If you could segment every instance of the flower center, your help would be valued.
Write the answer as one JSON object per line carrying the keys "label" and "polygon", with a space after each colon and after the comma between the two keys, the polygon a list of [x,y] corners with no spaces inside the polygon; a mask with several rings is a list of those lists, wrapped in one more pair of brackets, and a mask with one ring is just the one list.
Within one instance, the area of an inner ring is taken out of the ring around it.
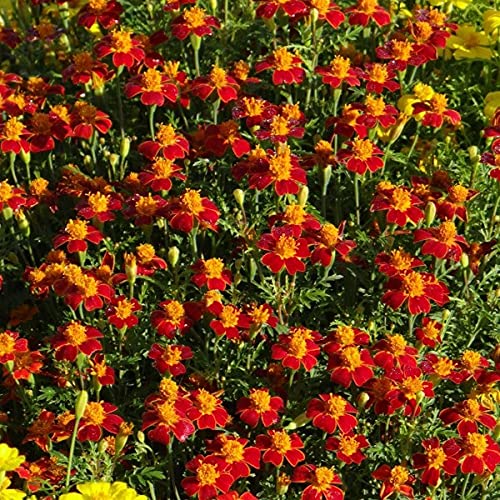
{"label": "flower center", "polygon": [[211,464],[205,463],[200,465],[200,466],[197,470],[197,478],[201,486],[211,486],[216,484],[217,480],[220,476],[220,474],[215,466]]}
{"label": "flower center", "polygon": [[128,318],[132,315],[134,308],[134,304],[130,301],[126,299],[121,299],[123,300],[119,300],[115,308],[115,313],[118,318],[123,320]]}
{"label": "flower center", "polygon": [[422,43],[428,41],[431,36],[432,36],[433,32],[432,26],[428,22],[424,21],[419,21],[414,24],[414,28],[413,30],[415,38],[417,42]]}
{"label": "flower center", "polygon": [[317,9],[320,15],[324,15],[327,13],[330,6],[330,0],[311,0],[311,4],[313,8]]}
{"label": "flower center", "polygon": [[401,389],[405,396],[409,399],[415,399],[415,395],[423,390],[423,383],[419,377],[409,377],[402,381]]}
{"label": "flower center", "polygon": [[0,333],[0,356],[5,356],[5,355],[13,353],[15,350],[15,341],[13,337],[4,331],[3,333]]}
{"label": "flower center", "polygon": [[441,447],[430,450],[427,454],[428,467],[433,468],[440,469],[443,465],[447,457],[445,453]]}
{"label": "flower center", "polygon": [[186,212],[194,216],[196,216],[202,212],[203,210],[202,198],[199,190],[188,189],[181,197],[180,200],[181,209]]}
{"label": "flower center", "polygon": [[403,61],[407,61],[410,59],[412,50],[412,44],[405,40],[399,41],[401,40],[394,40],[392,46],[392,51],[394,58]]}
{"label": "flower center", "polygon": [[152,196],[150,192],[147,196],[140,196],[135,205],[135,208],[138,214],[142,216],[153,216],[156,212],[157,208],[157,204],[156,200]]}
{"label": "flower center", "polygon": [[169,124],[165,125],[166,124],[161,124],[156,134],[156,138],[160,144],[164,147],[173,145],[176,141],[176,134],[175,130],[173,126]]}
{"label": "flower center", "polygon": [[368,72],[369,79],[374,82],[382,84],[386,82],[389,76],[387,69],[385,65],[379,63],[375,63]]}
{"label": "flower center", "polygon": [[402,250],[392,250],[390,256],[390,264],[400,271],[411,269],[412,258],[410,254]]}
{"label": "flower center", "polygon": [[1,181],[0,184],[0,202],[5,202],[12,198],[13,194],[13,187],[6,181]]}
{"label": "flower center", "polygon": [[167,345],[161,357],[164,362],[169,366],[175,366],[181,361],[182,357],[182,352],[180,349],[176,349],[174,346]]}
{"label": "flower center", "polygon": [[82,101],[78,101],[75,105],[75,110],[77,111],[78,115],[83,122],[88,124],[92,124],[95,122],[97,111],[96,107],[87,103]]}
{"label": "flower center", "polygon": [[43,20],[41,23],[36,26],[36,29],[41,39],[46,39],[54,35],[56,30],[55,31],[55,26],[51,23],[49,21]]}
{"label": "flower center", "polygon": [[413,93],[418,99],[423,101],[430,100],[434,94],[434,91],[431,86],[421,83],[417,83],[413,89]]}
{"label": "flower center", "polygon": [[249,97],[250,98],[244,97],[243,102],[245,113],[250,117],[260,116],[264,109],[264,104],[262,100],[257,98]]}
{"label": "flower center", "polygon": [[454,244],[457,233],[455,224],[451,221],[444,221],[439,227],[437,231],[437,237],[439,240],[447,245]]}
{"label": "flower center", "polygon": [[203,262],[203,270],[206,275],[208,279],[215,278],[220,278],[222,274],[224,268],[224,264],[222,259],[216,258],[212,258],[207,260]]}
{"label": "flower center", "polygon": [[277,431],[271,436],[272,448],[279,452],[282,456],[292,449],[291,440],[290,436],[284,431]]}
{"label": "flower center", "polygon": [[271,123],[271,134],[275,136],[287,136],[290,131],[287,118],[280,115],[276,115],[273,119]]}
{"label": "flower center", "polygon": [[196,402],[197,406],[202,414],[212,414],[218,405],[218,401],[216,397],[205,390],[201,389],[196,397]]}
{"label": "flower center", "polygon": [[164,306],[165,315],[169,321],[177,325],[179,324],[184,317],[185,313],[184,305],[175,300],[170,302]]}
{"label": "flower center", "polygon": [[227,81],[226,72],[225,70],[217,66],[214,66],[210,74],[210,78],[211,82],[215,85],[216,88],[221,88],[227,85]]}
{"label": "flower center", "polygon": [[306,340],[300,335],[293,335],[290,341],[289,350],[290,354],[299,359],[302,359],[307,353],[307,347]]}
{"label": "flower center", "polygon": [[48,114],[42,113],[35,113],[32,118],[31,122],[35,133],[42,135],[50,135],[52,126],[51,125],[51,120]]}
{"label": "flower center", "polygon": [[437,321],[433,320],[430,320],[428,324],[422,327],[422,330],[425,336],[431,339],[437,339],[439,335],[440,331],[440,328],[436,325],[438,325]]}
{"label": "flower center", "polygon": [[145,73],[141,75],[141,83],[144,89],[148,91],[161,92],[162,90],[162,73],[157,70],[153,68],[149,68]]}
{"label": "flower center", "polygon": [[279,255],[283,259],[293,258],[296,254],[297,247],[296,240],[291,236],[281,235],[275,245],[275,253]]}
{"label": "flower center", "polygon": [[326,411],[329,415],[335,419],[337,419],[344,415],[345,415],[346,401],[342,397],[334,395],[330,395],[329,399],[326,402]]}
{"label": "flower center", "polygon": [[75,240],[84,240],[88,233],[88,225],[86,221],[77,219],[78,220],[70,220],[65,228],[65,232],[69,235],[70,239]]}
{"label": "flower center", "polygon": [[154,247],[150,244],[145,243],[147,244],[142,244],[136,247],[136,252],[139,259],[140,263],[145,264],[146,264],[152,261],[156,255]]}
{"label": "flower center", "polygon": [[89,8],[91,9],[94,14],[97,14],[105,10],[106,7],[108,3],[108,0],[89,0],[88,3]]}
{"label": "flower center", "polygon": [[314,472],[314,476],[312,480],[312,485],[318,490],[326,492],[329,490],[332,483],[335,477],[334,471],[332,469],[322,466],[324,467],[318,467]]}
{"label": "flower center", "polygon": [[249,398],[252,404],[252,408],[256,410],[261,413],[271,410],[271,405],[270,407],[271,400],[271,396],[267,391],[263,390],[257,390],[252,392],[249,396]]}
{"label": "flower center", "polygon": [[469,399],[464,402],[463,407],[463,413],[465,417],[471,420],[474,420],[481,415],[480,405],[479,404],[476,400]]}
{"label": "flower center", "polygon": [[96,402],[89,402],[85,408],[84,417],[86,421],[92,425],[101,426],[105,419],[105,412],[101,404]]}
{"label": "flower center", "polygon": [[348,436],[344,436],[340,439],[339,446],[339,451],[348,456],[350,456],[354,454],[358,451],[359,447],[359,443],[358,442],[354,437]]}
{"label": "flower center", "polygon": [[454,365],[453,361],[447,358],[442,358],[437,361],[433,366],[433,368],[436,374],[441,377],[445,377],[449,376],[452,371],[454,367]]}
{"label": "flower center", "polygon": [[396,466],[391,470],[390,477],[390,483],[395,486],[398,487],[406,483],[409,478],[409,472],[405,467],[401,466]]}
{"label": "flower center", "polygon": [[355,331],[351,327],[342,325],[337,328],[335,335],[335,340],[339,343],[345,346],[353,345],[355,342]]}
{"label": "flower center", "polygon": [[293,167],[291,160],[291,154],[290,150],[288,146],[283,146],[285,147],[280,148],[274,157],[270,158],[269,163],[269,168],[274,177],[278,181],[285,180],[289,180],[291,176],[291,172]]}
{"label": "flower center", "polygon": [[[42,178],[37,178],[32,181],[29,187],[29,190],[32,195],[40,197],[48,193],[48,187],[49,183],[46,179]],[[0,185],[0,202],[2,199],[2,185],[5,183],[1,182]]]}
{"label": "flower center", "polygon": [[289,224],[300,225],[305,221],[307,213],[301,205],[297,204],[287,205],[284,216],[284,220]]}
{"label": "flower center", "polygon": [[430,103],[432,111],[438,114],[441,114],[445,112],[447,108],[447,98],[444,94],[435,93],[430,100]]}
{"label": "flower center", "polygon": [[417,272],[411,272],[404,276],[403,277],[403,290],[406,295],[411,298],[415,297],[419,297],[424,295],[424,282],[422,278]]}
{"label": "flower center", "polygon": [[261,325],[267,322],[270,316],[270,314],[268,310],[262,305],[263,306],[254,306],[252,310],[248,313],[252,320],[252,323],[259,325]]}
{"label": "flower center", "polygon": [[353,141],[352,150],[355,158],[365,161],[372,157],[373,153],[373,143],[369,140],[357,139]]}
{"label": "flower center", "polygon": [[15,117],[13,117],[8,119],[4,126],[3,134],[5,139],[15,141],[19,140],[24,130],[24,126],[22,122],[21,122]]}
{"label": "flower center", "polygon": [[81,292],[85,299],[96,296],[98,293],[98,281],[91,276],[82,275],[79,280],[75,283],[79,290]]}
{"label": "flower center", "polygon": [[151,167],[157,178],[168,179],[172,175],[173,171],[173,161],[165,158],[157,158]]}
{"label": "flower center", "polygon": [[403,188],[395,188],[391,194],[391,200],[394,208],[400,212],[404,212],[408,210],[411,206],[411,195]]}
{"label": "flower center", "polygon": [[363,361],[361,359],[360,353],[357,347],[352,346],[344,349],[341,354],[342,358],[343,364],[349,371],[353,371],[363,365]]}
{"label": "flower center", "polygon": [[284,71],[288,71],[294,66],[293,61],[294,55],[287,50],[287,49],[282,47],[278,49],[273,52],[274,61],[276,69]]}
{"label": "flower center", "polygon": [[467,370],[471,371],[475,370],[480,366],[481,356],[478,352],[468,350],[463,353],[463,354],[461,359],[462,363]]}
{"label": "flower center", "polygon": [[467,200],[468,192],[469,192],[467,188],[461,185],[458,185],[451,187],[449,191],[449,200],[453,203],[462,203],[466,201]]}
{"label": "flower center", "polygon": [[330,66],[331,72],[338,78],[342,80],[348,76],[351,67],[351,63],[349,59],[341,56],[337,56],[331,61]]}
{"label": "flower center", "polygon": [[488,444],[486,436],[482,435],[478,433],[468,433],[464,440],[464,450],[467,454],[472,455],[476,457],[482,457],[487,450]]}
{"label": "flower center", "polygon": [[368,95],[366,98],[365,102],[368,113],[374,116],[381,116],[384,114],[386,105],[384,100],[382,97],[378,98]]}
{"label": "flower center", "polygon": [[226,439],[222,447],[221,452],[226,462],[232,464],[230,463],[241,462],[244,458],[244,446],[239,442],[235,439]]}
{"label": "flower center", "polygon": [[176,411],[174,401],[165,401],[157,406],[156,410],[159,417],[161,421],[169,426],[175,425],[179,420],[179,416]]}
{"label": "flower center", "polygon": [[127,31],[122,30],[120,31],[116,31],[111,34],[111,46],[114,52],[124,53],[128,53],[133,47],[132,39],[131,37],[131,33]]}
{"label": "flower center", "polygon": [[92,57],[90,53],[85,51],[80,53],[73,56],[73,62],[76,72],[89,72],[92,68],[94,63]]}
{"label": "flower center", "polygon": [[339,231],[337,227],[330,223],[325,223],[320,231],[320,237],[321,241],[325,246],[329,248],[333,248],[337,244],[339,235]]}
{"label": "flower center", "polygon": [[220,319],[224,327],[228,328],[237,326],[239,320],[240,312],[235,306],[231,305],[223,306],[223,309],[220,314]]}
{"label": "flower center", "polygon": [[101,193],[91,194],[88,198],[88,203],[90,207],[94,212],[98,213],[102,213],[108,211],[108,203],[109,197]]}
{"label": "flower center", "polygon": [[201,27],[205,25],[205,10],[198,7],[194,7],[190,9],[183,12],[183,16],[184,14],[184,19],[188,27],[192,30]]}
{"label": "flower center", "polygon": [[389,348],[392,353],[397,356],[404,354],[406,349],[407,343],[403,336],[399,334],[389,335],[387,337],[389,344]]}
{"label": "flower center", "polygon": [[167,400],[172,402],[176,400],[178,393],[178,387],[177,383],[173,380],[169,378],[165,378],[160,381],[159,388],[160,394]]}

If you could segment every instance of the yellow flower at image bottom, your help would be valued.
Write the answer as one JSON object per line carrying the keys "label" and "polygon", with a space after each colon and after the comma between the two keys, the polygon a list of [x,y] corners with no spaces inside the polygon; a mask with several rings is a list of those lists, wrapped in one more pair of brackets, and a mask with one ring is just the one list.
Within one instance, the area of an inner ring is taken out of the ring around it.
{"label": "yellow flower at image bottom", "polygon": [[147,500],[147,496],[137,494],[135,490],[129,487],[126,483],[120,482],[109,483],[107,482],[90,482],[82,484],[76,486],[77,490],[81,493],[70,493],[64,494],[59,497],[59,500]]}
{"label": "yellow flower at image bottom", "polygon": [[12,471],[19,467],[25,460],[24,456],[19,454],[18,450],[15,448],[13,448],[4,443],[0,443],[0,472]]}
{"label": "yellow flower at image bottom", "polygon": [[8,478],[4,478],[0,483],[0,500],[22,500],[26,497],[25,493],[19,490],[15,489],[9,489],[11,482]]}

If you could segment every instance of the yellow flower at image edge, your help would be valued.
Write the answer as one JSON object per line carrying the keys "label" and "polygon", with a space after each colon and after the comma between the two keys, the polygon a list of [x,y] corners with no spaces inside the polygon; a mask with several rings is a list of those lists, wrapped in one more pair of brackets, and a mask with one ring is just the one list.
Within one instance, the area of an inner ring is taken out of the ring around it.
{"label": "yellow flower at image edge", "polygon": [[64,494],[59,497],[59,500],[147,500],[147,496],[137,494],[135,490],[129,487],[126,483],[120,482],[109,483],[107,482],[90,482],[88,483],[81,484],[76,487],[80,493],[70,493]]}
{"label": "yellow flower at image edge", "polygon": [[9,446],[4,443],[0,443],[0,472],[4,471],[11,471],[16,469],[25,461],[25,457],[19,454],[18,450]]}
{"label": "yellow flower at image edge", "polygon": [[463,59],[491,59],[493,55],[493,51],[489,48],[490,42],[489,37],[483,32],[476,32],[474,27],[465,25],[458,28],[455,35],[450,36],[445,47],[454,51],[453,54],[454,58],[458,60]]}
{"label": "yellow flower at image edge", "polygon": [[499,29],[500,31],[500,11],[496,10],[486,10],[483,15],[483,24],[485,32],[494,36],[494,32],[498,32],[496,34],[497,37],[500,36]]}
{"label": "yellow flower at image edge", "polygon": [[484,113],[488,119],[492,118],[498,108],[500,108],[500,91],[494,91],[496,92],[491,92],[486,95],[484,102]]}
{"label": "yellow flower at image edge", "polygon": [[429,3],[433,6],[441,6],[445,4],[450,4],[460,9],[464,9],[466,8],[471,4],[472,0],[429,0]]}
{"label": "yellow flower at image edge", "polygon": [[0,483],[0,500],[21,500],[25,498],[26,494],[19,490],[13,489],[9,489],[11,482],[8,478],[4,478]]}

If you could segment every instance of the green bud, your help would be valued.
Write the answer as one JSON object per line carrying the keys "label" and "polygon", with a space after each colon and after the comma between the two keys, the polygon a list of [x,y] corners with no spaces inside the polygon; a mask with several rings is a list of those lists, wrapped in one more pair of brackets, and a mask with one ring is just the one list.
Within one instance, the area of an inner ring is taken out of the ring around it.
{"label": "green bud", "polygon": [[86,390],[81,390],[83,391],[80,391],[77,397],[75,407],[75,417],[78,421],[79,420],[83,417],[88,401],[88,394]]}
{"label": "green bud", "polygon": [[27,237],[30,233],[30,225],[29,221],[23,212],[19,212],[16,216],[17,223],[18,227],[23,235]]}
{"label": "green bud", "polygon": [[110,164],[113,169],[119,164],[120,156],[114,153],[112,153],[111,155],[110,153],[108,160]]}
{"label": "green bud", "polygon": [[194,34],[191,34],[190,37],[190,41],[192,46],[195,51],[199,51],[201,44],[202,38]]}
{"label": "green bud", "polygon": [[469,257],[467,253],[463,252],[460,259],[460,262],[463,268],[466,269],[469,267]]}
{"label": "green bud", "polygon": [[436,206],[433,202],[429,201],[426,206],[425,209],[425,221],[427,226],[430,226],[434,220],[436,215]]}
{"label": "green bud", "polygon": [[85,155],[83,159],[83,162],[84,166],[88,167],[89,166],[92,164],[92,159],[90,155]]}
{"label": "green bud", "polygon": [[447,309],[443,309],[441,314],[442,318],[442,321],[446,322],[451,315],[451,312]]}
{"label": "green bud", "polygon": [[309,189],[306,185],[301,185],[297,196],[299,205],[304,206],[307,204],[309,193]]}
{"label": "green bud", "polygon": [[245,194],[243,190],[240,189],[236,189],[233,191],[233,195],[236,201],[240,207],[243,207],[244,202],[245,198]]}
{"label": "green bud", "polygon": [[124,159],[128,156],[130,149],[130,139],[127,137],[123,137],[121,141],[120,148],[120,154],[123,159]]}
{"label": "green bud", "polygon": [[30,152],[25,152],[23,148],[21,148],[20,155],[21,158],[25,165],[29,165],[31,160],[31,156]]}
{"label": "green bud", "polygon": [[179,259],[180,253],[179,248],[175,246],[168,248],[168,253],[167,255],[168,261],[172,267],[175,267]]}
{"label": "green bud", "polygon": [[365,408],[370,398],[367,392],[362,392],[358,395],[357,400],[357,405],[360,410]]}
{"label": "green bud", "polygon": [[98,450],[100,454],[104,454],[108,448],[108,442],[104,440],[101,440],[98,445]]}
{"label": "green bud", "polygon": [[469,156],[470,160],[474,163],[478,163],[480,160],[479,150],[477,146],[471,146],[467,149]]}

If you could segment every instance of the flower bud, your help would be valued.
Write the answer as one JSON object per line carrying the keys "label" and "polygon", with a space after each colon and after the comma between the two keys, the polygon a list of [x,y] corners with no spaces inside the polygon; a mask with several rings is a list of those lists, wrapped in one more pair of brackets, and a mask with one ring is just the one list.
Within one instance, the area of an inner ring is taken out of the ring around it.
{"label": "flower bud", "polygon": [[311,9],[311,21],[314,23],[316,23],[319,17],[319,12],[316,8],[312,8],[314,9]]}
{"label": "flower bud", "polygon": [[143,431],[138,431],[137,434],[137,441],[142,444],[146,443],[145,442],[145,435]]}
{"label": "flower bud", "polygon": [[120,148],[120,156],[124,159],[128,156],[130,149],[130,139],[127,137],[123,137],[121,141]]}
{"label": "flower bud", "polygon": [[429,201],[426,206],[425,209],[425,221],[427,226],[430,226],[434,220],[436,215],[436,206],[433,202]]}
{"label": "flower bud", "polygon": [[119,455],[125,446],[127,442],[128,438],[132,433],[133,429],[133,424],[125,422],[122,422],[119,427],[119,431],[116,437],[115,442],[115,455]]}
{"label": "flower bud", "polygon": [[474,163],[478,163],[480,160],[479,150],[477,146],[471,146],[467,149],[469,156],[470,160]]}
{"label": "flower bud", "polygon": [[469,267],[469,257],[467,253],[463,252],[460,259],[460,262],[463,268],[466,269]]}
{"label": "flower bud", "polygon": [[86,390],[81,390],[83,391],[80,391],[77,397],[75,407],[75,417],[78,421],[79,420],[83,417],[88,401],[88,394]]}
{"label": "flower bud", "polygon": [[235,189],[233,192],[233,195],[236,201],[240,207],[243,207],[245,196],[245,194],[243,190],[239,189]]}
{"label": "flower bud", "polygon": [[265,24],[269,30],[269,31],[274,32],[276,31],[277,27],[275,22],[273,18],[272,17],[270,18],[265,18],[263,19]]}
{"label": "flower bud", "polygon": [[217,0],[209,0],[210,7],[213,14],[215,14],[217,10]]}
{"label": "flower bud", "polygon": [[25,165],[29,165],[31,160],[31,156],[30,152],[27,152],[22,148],[21,147],[20,156]]}
{"label": "flower bud", "polygon": [[370,398],[367,392],[361,392],[357,398],[357,405],[360,410],[365,408]]}
{"label": "flower bud", "polygon": [[[299,205],[304,206],[307,204],[309,193],[309,189],[307,186],[303,185],[300,188],[297,196]],[[331,167],[326,167],[329,168]]]}
{"label": "flower bud", "polygon": [[175,246],[168,248],[168,252],[167,255],[168,261],[172,267],[175,267],[179,259],[180,253],[179,248]]}
{"label": "flower bud", "polygon": [[87,167],[91,165],[92,163],[92,159],[90,155],[85,155],[83,158],[83,165]]}
{"label": "flower bud", "polygon": [[109,155],[108,160],[112,168],[114,169],[119,163],[120,158],[118,154],[113,153]]}
{"label": "flower bud", "polygon": [[441,316],[442,316],[442,321],[447,321],[451,314],[451,312],[447,309],[443,309]]}
{"label": "flower bud", "polygon": [[30,235],[30,225],[29,221],[25,215],[23,211],[19,211],[15,216],[17,223],[18,227],[23,235],[27,237],[28,236]]}
{"label": "flower bud", "polygon": [[194,51],[199,51],[201,44],[202,38],[194,34],[191,34],[190,37],[190,41]]}
{"label": "flower bud", "polygon": [[13,215],[13,211],[9,206],[5,206],[2,211],[2,214],[5,220],[7,221],[11,219]]}
{"label": "flower bud", "polygon": [[109,446],[107,441],[103,440],[101,440],[98,445],[98,451],[100,454],[104,454],[107,451],[108,447]]}
{"label": "flower bud", "polygon": [[252,257],[249,262],[249,273],[250,281],[254,281],[253,280],[255,277],[257,270],[257,265],[254,259]]}
{"label": "flower bud", "polygon": [[135,283],[137,275],[137,265],[136,256],[131,253],[124,253],[125,267],[125,273],[127,277],[129,284],[132,285]]}
{"label": "flower bud", "polygon": [[287,429],[293,430],[299,427],[301,427],[307,424],[311,420],[310,418],[306,416],[306,412],[303,412],[294,419],[286,428]]}
{"label": "flower bud", "polygon": [[290,476],[284,473],[280,473],[278,477],[276,483],[276,493],[279,495],[284,495],[287,493],[290,483],[291,485],[291,480]]}

